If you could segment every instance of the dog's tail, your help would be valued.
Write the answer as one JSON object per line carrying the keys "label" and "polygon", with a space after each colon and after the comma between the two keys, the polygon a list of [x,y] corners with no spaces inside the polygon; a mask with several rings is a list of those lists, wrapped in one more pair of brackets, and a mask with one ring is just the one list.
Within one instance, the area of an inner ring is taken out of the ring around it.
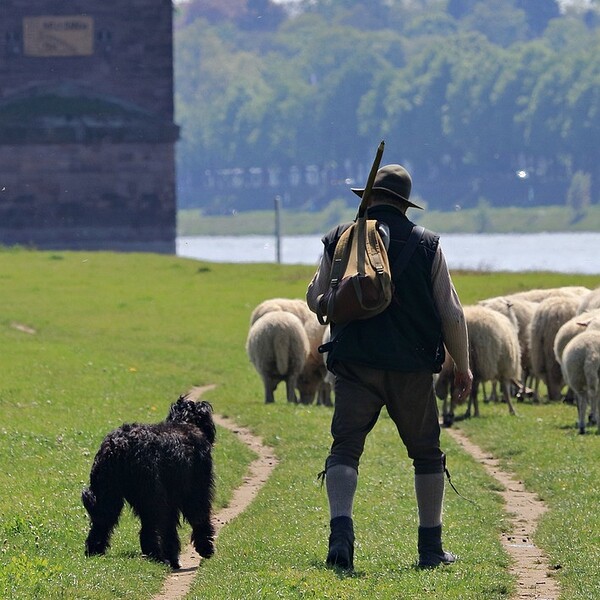
{"label": "dog's tail", "polygon": [[81,497],[83,505],[89,514],[92,515],[95,509],[97,502],[96,496],[93,491],[89,488],[85,488],[82,493]]}

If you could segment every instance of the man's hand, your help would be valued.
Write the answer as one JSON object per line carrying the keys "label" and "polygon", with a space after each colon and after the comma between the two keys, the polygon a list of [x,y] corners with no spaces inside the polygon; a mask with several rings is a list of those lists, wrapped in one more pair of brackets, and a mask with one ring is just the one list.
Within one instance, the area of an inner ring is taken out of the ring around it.
{"label": "man's hand", "polygon": [[454,375],[453,394],[456,400],[460,403],[464,402],[468,397],[471,391],[473,380],[473,376],[471,370],[469,368],[466,372],[455,371]]}

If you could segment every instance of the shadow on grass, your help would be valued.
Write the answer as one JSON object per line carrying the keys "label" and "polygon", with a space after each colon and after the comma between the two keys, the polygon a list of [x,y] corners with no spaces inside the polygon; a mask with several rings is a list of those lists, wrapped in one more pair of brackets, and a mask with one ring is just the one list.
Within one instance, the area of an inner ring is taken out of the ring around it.
{"label": "shadow on grass", "polygon": [[341,580],[348,579],[360,579],[364,578],[367,574],[363,571],[359,571],[350,569],[345,569],[338,566],[333,566],[327,565],[325,561],[321,561],[316,559],[311,562],[313,567],[319,570],[324,571],[329,571],[333,573],[337,578]]}

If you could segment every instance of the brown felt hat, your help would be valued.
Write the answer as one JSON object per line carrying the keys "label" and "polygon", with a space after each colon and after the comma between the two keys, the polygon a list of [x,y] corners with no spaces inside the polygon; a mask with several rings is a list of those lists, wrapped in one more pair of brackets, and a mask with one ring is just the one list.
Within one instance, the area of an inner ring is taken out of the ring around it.
{"label": "brown felt hat", "polygon": [[[412,186],[412,181],[410,175],[406,169],[398,164],[391,164],[380,168],[377,172],[374,181],[372,190],[381,190],[387,192],[405,202],[411,207],[423,209],[409,200]],[[361,197],[365,188],[350,188],[354,193]]]}

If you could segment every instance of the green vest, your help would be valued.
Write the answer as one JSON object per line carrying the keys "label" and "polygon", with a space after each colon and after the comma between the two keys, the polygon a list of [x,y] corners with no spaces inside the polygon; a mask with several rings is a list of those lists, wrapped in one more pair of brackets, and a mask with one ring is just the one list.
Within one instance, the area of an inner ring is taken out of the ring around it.
{"label": "green vest", "polygon": [[[328,367],[332,370],[333,362],[338,361],[358,363],[379,369],[412,372],[422,371],[439,372],[444,359],[444,351],[440,318],[434,303],[431,279],[432,265],[440,237],[425,229],[422,240],[401,275],[394,280],[395,290],[393,301],[386,310],[372,318],[352,322],[344,326],[331,325],[332,345],[328,355]],[[392,265],[408,238],[414,224],[400,211],[388,206],[377,206],[368,210],[368,217],[388,224],[391,240],[388,254]],[[349,223],[332,229],[323,239],[325,250],[332,257],[338,239]]]}

